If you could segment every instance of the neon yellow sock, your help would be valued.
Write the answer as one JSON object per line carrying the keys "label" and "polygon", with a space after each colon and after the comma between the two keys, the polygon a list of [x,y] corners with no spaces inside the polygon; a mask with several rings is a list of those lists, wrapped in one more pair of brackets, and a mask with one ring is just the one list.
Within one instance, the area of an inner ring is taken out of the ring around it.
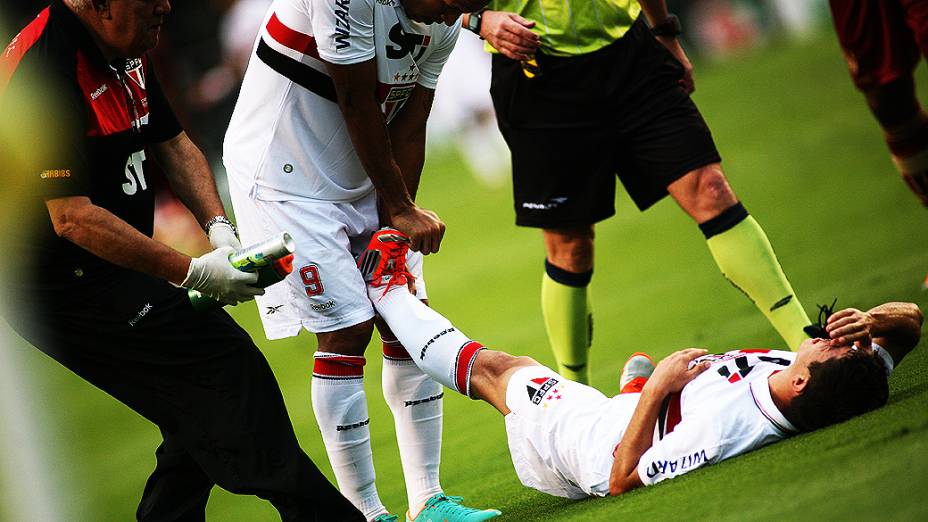
{"label": "neon yellow sock", "polygon": [[541,296],[543,316],[550,344],[558,366],[558,372],[566,378],[586,384],[590,383],[590,376],[588,363],[592,332],[592,315],[590,303],[590,294],[588,285],[577,287],[556,282],[546,272],[543,276]]}
{"label": "neon yellow sock", "polygon": [[739,223],[731,228],[708,239],[707,244],[723,275],[735,286],[746,294],[767,318],[787,344],[790,350],[796,350],[807,336],[802,329],[811,323],[782,269],[765,233],[753,217],[748,216]]}

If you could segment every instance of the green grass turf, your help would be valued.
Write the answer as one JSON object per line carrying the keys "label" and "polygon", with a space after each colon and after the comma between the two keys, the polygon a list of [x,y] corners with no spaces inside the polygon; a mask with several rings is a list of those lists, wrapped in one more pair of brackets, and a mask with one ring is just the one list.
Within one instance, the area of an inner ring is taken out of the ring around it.
{"label": "green grass turf", "polygon": [[[878,128],[850,83],[833,35],[827,34],[808,43],[773,47],[735,62],[699,66],[697,100],[714,133],[733,187],[767,232],[806,310],[837,295],[841,306],[867,307],[888,300],[910,300],[925,306],[928,295],[918,289],[928,267],[927,216],[894,173]],[[508,458],[502,421],[492,408],[449,393],[445,401],[443,484],[449,493],[465,495],[470,503],[497,507],[506,512],[502,520],[589,521],[633,519],[925,519],[928,513],[922,498],[928,479],[928,354],[922,346],[893,375],[889,406],[844,424],[793,439],[621,498],[570,502],[522,488]],[[780,340],[759,312],[720,276],[695,225],[668,200],[641,215],[624,193],[618,197],[618,217],[597,226],[597,266],[593,289],[595,310],[594,385],[606,392],[614,391],[618,368],[631,351],[646,350],[658,357],[685,346],[701,346],[717,352],[739,347],[780,347]],[[490,346],[552,363],[538,309],[543,250],[538,232],[514,227],[509,188],[490,190],[477,184],[454,153],[430,155],[419,202],[439,212],[449,226],[441,254],[428,259],[429,294],[434,305],[468,334]],[[41,392],[34,407],[40,413],[57,482],[63,485],[67,520],[126,520],[132,517],[160,436],[154,427],[28,347],[16,347]],[[254,336],[276,371],[303,448],[331,476],[309,401],[310,356],[314,343],[310,335],[273,343],[264,340],[253,303],[234,310],[234,315]],[[406,502],[391,418],[379,392],[380,359],[373,345],[366,371],[372,435],[380,494],[390,509],[401,513]],[[209,505],[210,520],[274,520],[276,512],[265,502],[216,490]]]}

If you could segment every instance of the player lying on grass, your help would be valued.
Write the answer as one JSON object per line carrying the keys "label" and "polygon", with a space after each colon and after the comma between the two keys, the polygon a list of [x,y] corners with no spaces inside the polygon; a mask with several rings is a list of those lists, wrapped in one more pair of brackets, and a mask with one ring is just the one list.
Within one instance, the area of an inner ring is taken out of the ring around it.
{"label": "player lying on grass", "polygon": [[360,261],[374,306],[425,373],[455,391],[491,404],[504,415],[512,461],[522,484],[550,494],[571,498],[616,495],[644,485],[651,485],[799,433],[838,423],[882,406],[888,398],[888,376],[894,366],[918,343],[923,315],[912,303],[888,303],[864,312],[853,309],[840,310],[825,319],[820,337],[803,342],[797,352],[743,349],[715,356],[702,349],[685,349],[670,355],[654,367],[647,355],[635,354],[626,365],[620,380],[624,392],[611,398],[590,387],[566,379],[530,358],[487,349],[460,332],[445,318],[416,299],[406,288],[411,279],[404,267],[406,248],[402,235],[386,228],[376,233]]}

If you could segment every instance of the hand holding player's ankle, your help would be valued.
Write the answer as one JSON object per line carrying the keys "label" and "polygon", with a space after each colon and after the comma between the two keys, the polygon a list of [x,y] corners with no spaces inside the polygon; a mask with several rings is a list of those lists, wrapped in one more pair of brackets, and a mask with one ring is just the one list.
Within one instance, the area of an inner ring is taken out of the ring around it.
{"label": "hand holding player's ankle", "polygon": [[425,255],[438,252],[445,230],[445,223],[432,211],[412,205],[391,216],[391,223],[393,227],[409,236],[410,249],[415,252],[420,252]]}
{"label": "hand holding player's ankle", "polygon": [[258,277],[257,273],[243,272],[233,267],[229,260],[229,256],[234,250],[230,247],[221,247],[199,257],[191,259],[187,276],[180,286],[200,291],[205,295],[226,304],[235,304],[253,299],[257,295],[263,295],[264,289],[253,286],[257,281]]}

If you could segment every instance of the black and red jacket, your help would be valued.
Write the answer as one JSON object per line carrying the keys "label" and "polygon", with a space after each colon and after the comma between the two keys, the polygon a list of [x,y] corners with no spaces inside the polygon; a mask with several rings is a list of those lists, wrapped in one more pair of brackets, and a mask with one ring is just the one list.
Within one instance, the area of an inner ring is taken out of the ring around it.
{"label": "black and red jacket", "polygon": [[[21,282],[32,288],[59,291],[111,279],[122,269],[55,235],[44,204],[47,199],[70,196],[87,196],[95,204],[108,210],[145,234],[152,235],[154,214],[154,189],[145,175],[146,146],[174,138],[182,131],[160,87],[148,56],[108,63],[82,23],[60,0],[54,1],[16,36],[0,56],[0,118],[4,113],[3,107],[30,90],[42,92],[43,99],[29,114],[43,123],[43,132],[54,133],[54,150],[43,151],[38,164],[32,165],[24,172],[8,173],[25,180],[32,193],[22,195],[28,202],[24,207],[41,217],[34,228],[18,234],[33,276]],[[36,141],[24,134],[21,147],[32,147]]]}

